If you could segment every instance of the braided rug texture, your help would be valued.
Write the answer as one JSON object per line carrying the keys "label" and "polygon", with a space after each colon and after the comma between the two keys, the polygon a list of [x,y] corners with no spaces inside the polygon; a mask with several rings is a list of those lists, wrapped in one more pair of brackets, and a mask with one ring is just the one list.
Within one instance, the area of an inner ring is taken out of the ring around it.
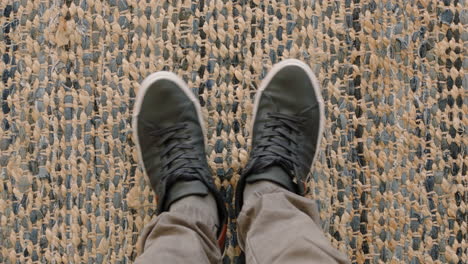
{"label": "braided rug texture", "polygon": [[[335,1],[306,0],[232,1],[228,0],[174,1],[140,0],[1,0],[0,9],[0,263],[133,263],[137,253],[136,243],[143,226],[154,217],[155,203],[153,194],[138,163],[131,127],[132,110],[140,82],[150,73],[161,70],[173,71],[183,77],[199,97],[208,127],[208,160],[233,217],[233,192],[241,170],[248,158],[250,139],[248,135],[254,95],[262,79],[274,63],[286,58],[297,58],[311,65],[322,86],[326,112],[326,126],[318,160],[311,172],[310,198],[317,199],[324,232],[334,246],[349,256],[353,263],[467,263],[467,115],[468,59],[465,55],[468,42],[468,10],[465,0]],[[224,263],[243,263],[236,237],[235,219],[231,219]]]}

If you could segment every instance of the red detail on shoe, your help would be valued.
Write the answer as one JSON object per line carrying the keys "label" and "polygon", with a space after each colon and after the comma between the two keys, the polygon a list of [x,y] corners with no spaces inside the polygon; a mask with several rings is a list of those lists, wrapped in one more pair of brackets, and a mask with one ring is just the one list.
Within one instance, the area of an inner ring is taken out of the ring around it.
{"label": "red detail on shoe", "polygon": [[224,250],[225,245],[225,241],[227,230],[227,224],[224,224],[222,228],[221,232],[218,238],[218,245],[221,250],[222,253]]}

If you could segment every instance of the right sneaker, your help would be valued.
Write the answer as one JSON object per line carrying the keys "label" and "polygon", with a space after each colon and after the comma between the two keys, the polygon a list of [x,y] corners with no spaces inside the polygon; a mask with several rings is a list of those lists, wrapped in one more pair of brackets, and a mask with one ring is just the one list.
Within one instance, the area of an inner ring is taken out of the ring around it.
{"label": "right sneaker", "polygon": [[217,204],[218,217],[220,221],[217,234],[220,248],[224,250],[224,240],[227,228],[227,214],[224,202],[214,183],[211,171],[206,160],[205,147],[206,134],[199,102],[185,82],[173,73],[161,71],[150,75],[142,83],[135,102],[133,122],[135,141],[140,161],[156,195],[158,214],[169,210],[171,204],[181,199],[192,195],[205,196],[211,193]]}
{"label": "right sneaker", "polygon": [[247,166],[243,171],[236,188],[236,209],[237,215],[242,209],[244,191],[246,184],[264,180],[270,181],[280,185],[290,191],[304,196],[308,190],[307,185],[309,172],[320,147],[324,123],[324,105],[320,90],[319,82],[308,65],[296,59],[288,59],[274,65],[263,81],[256,95],[250,134],[252,138],[252,148]]}

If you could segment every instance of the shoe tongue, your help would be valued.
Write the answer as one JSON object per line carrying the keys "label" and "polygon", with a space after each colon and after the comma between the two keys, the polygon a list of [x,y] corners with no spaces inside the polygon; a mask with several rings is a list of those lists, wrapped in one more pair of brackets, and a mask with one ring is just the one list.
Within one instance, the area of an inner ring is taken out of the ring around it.
{"label": "shoe tongue", "polygon": [[264,180],[270,181],[278,184],[292,192],[296,192],[297,188],[292,179],[290,175],[280,166],[276,165],[272,165],[267,167],[260,172],[251,174],[247,176],[246,181],[247,183],[251,183],[259,181]]}
{"label": "shoe tongue", "polygon": [[171,204],[176,201],[180,199],[188,196],[193,195],[205,196],[209,194],[209,191],[205,184],[199,180],[185,181],[180,179],[171,186],[166,195],[166,199],[164,202],[164,210],[168,210]]}

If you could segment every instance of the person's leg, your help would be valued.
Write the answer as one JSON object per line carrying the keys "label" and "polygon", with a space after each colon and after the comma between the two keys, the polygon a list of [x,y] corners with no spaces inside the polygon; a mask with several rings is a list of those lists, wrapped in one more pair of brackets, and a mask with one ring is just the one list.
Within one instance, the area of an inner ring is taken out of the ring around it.
{"label": "person's leg", "polygon": [[324,105],[318,81],[309,67],[298,60],[286,60],[275,65],[262,82],[255,99],[251,134],[252,138],[252,149],[249,160],[238,182],[235,199],[238,216],[238,237],[241,248],[245,250],[248,263],[252,264],[275,263],[288,264],[311,263],[343,263],[347,261],[327,240],[318,225],[319,221],[314,201],[304,198],[307,191],[308,175],[319,149],[324,125]]}
{"label": "person's leg", "polygon": [[219,223],[215,199],[210,195],[205,197],[197,196],[189,196],[176,202],[171,205],[169,211],[163,213],[157,217],[146,226],[139,240],[139,246],[142,250],[141,255],[137,258],[135,263],[139,264],[154,263],[179,263],[183,264],[188,263],[221,263],[221,252],[218,246],[216,235]]}
{"label": "person's leg", "polygon": [[216,263],[220,261],[221,255],[220,249],[216,248],[216,238],[221,248],[224,249],[224,238],[226,231],[227,215],[224,202],[214,183],[213,178],[206,159],[205,148],[205,141],[206,135],[202,115],[198,101],[184,81],[174,74],[169,72],[158,72],[150,75],[142,83],[135,102],[133,122],[134,137],[139,159],[154,192],[157,203],[157,217],[148,225],[143,233],[141,241],[143,253],[138,259],[138,263]]}
{"label": "person's leg", "polygon": [[237,220],[239,244],[245,252],[247,263],[252,264],[274,263],[283,264],[304,264],[347,263],[346,257],[332,246],[330,242],[324,235],[319,225],[319,218],[314,201],[295,194],[274,183],[267,181],[259,181],[246,186],[244,194],[245,202]]}

